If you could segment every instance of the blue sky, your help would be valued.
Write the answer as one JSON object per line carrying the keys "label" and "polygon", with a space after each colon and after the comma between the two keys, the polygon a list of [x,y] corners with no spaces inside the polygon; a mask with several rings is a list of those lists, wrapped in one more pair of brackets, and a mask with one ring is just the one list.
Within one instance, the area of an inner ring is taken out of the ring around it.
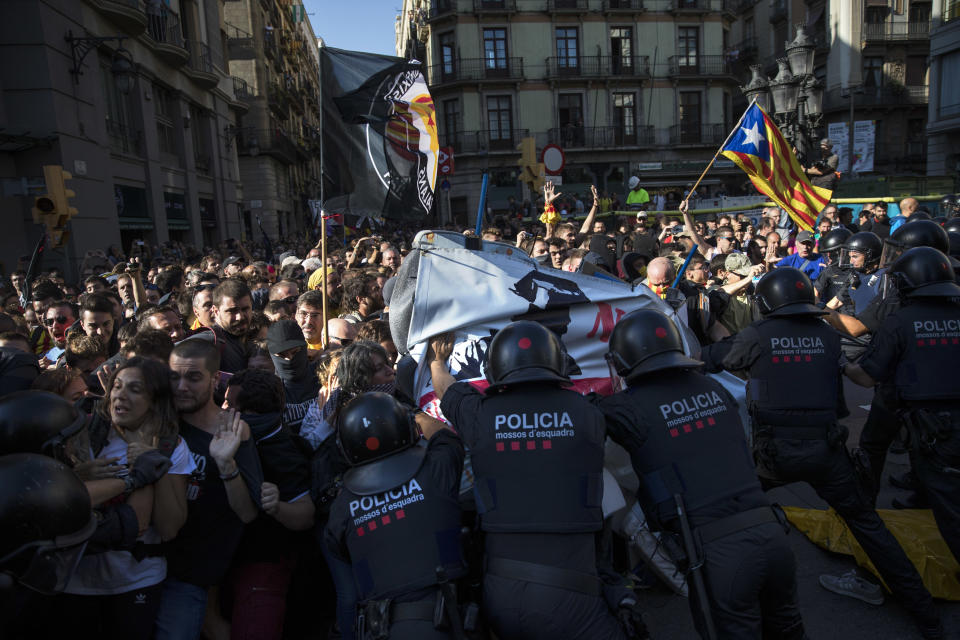
{"label": "blue sky", "polygon": [[382,54],[395,55],[395,19],[402,6],[402,0],[303,0],[315,34],[324,39],[327,45],[341,49],[358,50]]}

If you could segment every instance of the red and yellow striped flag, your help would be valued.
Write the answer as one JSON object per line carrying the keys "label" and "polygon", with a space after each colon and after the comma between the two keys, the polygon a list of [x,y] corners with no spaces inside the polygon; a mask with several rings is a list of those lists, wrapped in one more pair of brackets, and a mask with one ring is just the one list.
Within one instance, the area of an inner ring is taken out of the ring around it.
{"label": "red and yellow striped flag", "polygon": [[820,211],[829,203],[832,191],[811,184],[792,151],[774,122],[755,102],[748,108],[735,131],[721,151],[722,155],[730,159],[746,173],[758,191],[769,197],[788,213],[801,230],[811,230]]}

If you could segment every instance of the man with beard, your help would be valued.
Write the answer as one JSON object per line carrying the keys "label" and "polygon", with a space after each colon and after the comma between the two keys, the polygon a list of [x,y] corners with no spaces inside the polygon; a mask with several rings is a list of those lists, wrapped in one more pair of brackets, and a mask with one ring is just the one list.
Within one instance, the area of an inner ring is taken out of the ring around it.
{"label": "man with beard", "polygon": [[250,291],[246,284],[236,279],[228,279],[217,286],[213,293],[213,311],[215,322],[212,328],[220,350],[220,366],[222,371],[232,373],[245,368],[248,356],[248,348],[246,337],[252,317],[252,300]]}
{"label": "man with beard", "polygon": [[323,310],[323,297],[320,291],[307,291],[297,299],[295,319],[308,348],[315,351],[322,350],[323,346],[322,336],[324,327]]}
{"label": "man with beard", "polygon": [[180,414],[179,434],[188,445],[197,467],[188,486],[188,519],[167,551],[168,576],[164,583],[156,625],[156,640],[168,640],[199,637],[206,613],[208,588],[223,581],[244,532],[244,524],[252,521],[258,516],[263,475],[249,427],[235,410],[221,410],[214,401],[213,394],[217,385],[220,356],[217,346],[197,336],[177,344],[169,357],[175,405]]}
{"label": "man with beard", "polygon": [[348,312],[342,317],[349,322],[358,323],[378,317],[384,306],[381,288],[375,275],[365,273],[350,280],[344,284],[343,303]]}

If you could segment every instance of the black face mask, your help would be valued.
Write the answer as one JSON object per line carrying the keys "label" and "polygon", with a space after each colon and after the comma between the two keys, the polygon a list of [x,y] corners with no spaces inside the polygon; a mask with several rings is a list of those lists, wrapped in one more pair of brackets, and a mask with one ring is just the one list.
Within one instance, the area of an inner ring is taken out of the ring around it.
{"label": "black face mask", "polygon": [[283,380],[288,382],[292,382],[307,375],[308,362],[306,346],[304,345],[292,358],[288,360],[272,354],[271,357],[274,364],[277,376]]}

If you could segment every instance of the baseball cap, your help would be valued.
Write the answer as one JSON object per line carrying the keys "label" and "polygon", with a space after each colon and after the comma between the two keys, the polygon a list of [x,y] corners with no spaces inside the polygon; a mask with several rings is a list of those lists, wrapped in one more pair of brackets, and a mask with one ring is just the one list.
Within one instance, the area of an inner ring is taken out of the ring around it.
{"label": "baseball cap", "polygon": [[749,275],[750,270],[753,266],[753,265],[749,258],[743,253],[731,253],[725,259],[724,264],[724,268],[726,271],[734,273],[738,275],[745,276]]}
{"label": "baseball cap", "polygon": [[243,261],[243,258],[236,256],[230,256],[222,262],[222,267],[223,267]]}
{"label": "baseball cap", "polygon": [[268,348],[271,354],[278,354],[293,348],[302,346],[306,346],[306,341],[301,330],[296,321],[289,319],[284,319],[271,324],[268,330],[266,339]]}
{"label": "baseball cap", "polygon": [[798,233],[796,237],[796,242],[801,243],[808,242],[813,243],[814,241],[813,232],[804,230]]}

